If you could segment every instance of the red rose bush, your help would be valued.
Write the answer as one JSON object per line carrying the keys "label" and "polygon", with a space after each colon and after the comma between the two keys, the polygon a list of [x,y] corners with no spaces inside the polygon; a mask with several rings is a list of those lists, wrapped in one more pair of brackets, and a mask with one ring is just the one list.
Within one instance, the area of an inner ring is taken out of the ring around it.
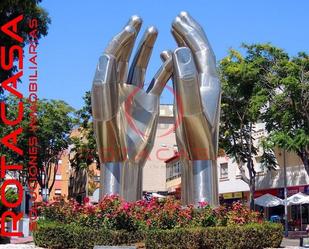
{"label": "red rose bush", "polygon": [[235,202],[231,207],[221,206],[214,208],[210,207],[206,202],[201,202],[196,208],[192,205],[186,206],[182,206],[180,201],[168,197],[164,199],[153,198],[149,201],[145,200],[141,200],[136,202],[127,202],[115,194],[111,196],[105,196],[100,203],[94,205],[89,202],[89,199],[84,201],[82,205],[73,200],[65,201],[62,197],[46,204],[42,204],[40,208],[41,215],[45,220],[61,222],[68,224],[72,223],[93,228],[105,228],[115,230],[122,230],[133,231],[143,229],[167,229],[191,227],[225,226],[230,225],[242,225],[252,223],[262,223],[262,218],[259,213],[249,210],[246,206],[239,202]]}

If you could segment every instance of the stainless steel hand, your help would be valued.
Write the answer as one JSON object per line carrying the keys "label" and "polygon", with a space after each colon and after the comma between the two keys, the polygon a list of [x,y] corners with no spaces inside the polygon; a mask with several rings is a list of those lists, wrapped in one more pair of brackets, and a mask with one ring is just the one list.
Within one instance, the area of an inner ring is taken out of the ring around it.
{"label": "stainless steel hand", "polygon": [[177,48],[173,54],[174,74],[173,81],[177,98],[174,106],[175,114],[181,122],[176,131],[176,138],[181,153],[181,159],[183,163],[182,184],[182,199],[184,204],[194,203],[196,204],[201,201],[206,201],[213,205],[218,205],[218,191],[216,157],[217,153],[218,131],[220,108],[221,87],[217,74],[215,57],[212,49],[201,26],[186,12],[182,12],[177,16],[172,25],[172,33],[176,41],[180,48]]}
{"label": "stainless steel hand", "polygon": [[92,103],[94,127],[99,155],[101,166],[101,178],[100,197],[106,194],[119,194],[130,202],[141,198],[142,192],[142,169],[149,154],[153,146],[159,112],[159,99],[164,87],[171,75],[172,67],[172,62],[171,55],[164,63],[152,80],[151,86],[146,93],[143,89],[145,74],[154,43],[157,36],[157,31],[153,26],[147,29],[139,45],[128,74],[128,63],[134,44],[137,34],[140,29],[142,22],[141,18],[133,16],[123,30],[112,39],[102,56],[100,57],[93,82],[92,93]]}

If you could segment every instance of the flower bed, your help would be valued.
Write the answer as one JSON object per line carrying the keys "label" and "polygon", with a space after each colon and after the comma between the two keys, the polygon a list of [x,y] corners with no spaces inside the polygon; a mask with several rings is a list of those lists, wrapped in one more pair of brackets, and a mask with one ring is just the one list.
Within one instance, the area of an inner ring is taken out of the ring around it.
{"label": "flower bed", "polygon": [[126,202],[116,196],[110,196],[104,198],[98,205],[92,205],[88,203],[81,205],[73,201],[67,202],[61,199],[43,206],[40,210],[44,220],[40,220],[38,230],[34,232],[34,238],[36,245],[51,248],[93,248],[93,245],[128,245],[143,241],[148,248],[255,248],[274,247],[280,245],[282,238],[282,225],[265,223],[259,213],[251,211],[239,202],[235,203],[229,208],[221,206],[214,209],[204,203],[200,203],[199,207],[188,206],[182,207],[180,202],[170,198],[160,200],[155,198],[149,201],[139,201],[132,203]]}

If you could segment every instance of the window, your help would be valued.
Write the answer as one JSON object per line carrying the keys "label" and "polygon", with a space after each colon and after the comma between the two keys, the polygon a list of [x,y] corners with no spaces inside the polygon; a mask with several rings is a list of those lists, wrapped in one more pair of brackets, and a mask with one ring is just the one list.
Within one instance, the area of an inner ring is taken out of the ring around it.
{"label": "window", "polygon": [[172,178],[173,176],[173,168],[172,164],[169,168],[169,178]]}
{"label": "window", "polygon": [[61,195],[61,189],[55,189],[55,195]]}
{"label": "window", "polygon": [[178,161],[175,165],[175,174],[179,175],[180,173],[180,162]]}
{"label": "window", "polygon": [[255,168],[257,174],[259,175],[263,175],[265,173],[265,169],[262,163],[261,162],[261,157],[257,157],[255,158],[256,160],[256,164],[254,168]]}
{"label": "window", "polygon": [[95,182],[99,182],[100,180],[100,176],[93,176],[93,181]]}
{"label": "window", "polygon": [[167,165],[167,177],[166,181],[172,180],[177,178],[181,176],[181,165],[180,161],[176,161],[178,162],[175,162],[169,165]]}
{"label": "window", "polygon": [[159,129],[168,129],[169,128],[169,124],[165,123],[160,123],[158,126]]}
{"label": "window", "polygon": [[61,180],[62,179],[62,175],[61,174],[56,174],[55,179],[56,180]]}
{"label": "window", "polygon": [[220,165],[220,178],[228,178],[228,163],[223,163],[221,164]]}

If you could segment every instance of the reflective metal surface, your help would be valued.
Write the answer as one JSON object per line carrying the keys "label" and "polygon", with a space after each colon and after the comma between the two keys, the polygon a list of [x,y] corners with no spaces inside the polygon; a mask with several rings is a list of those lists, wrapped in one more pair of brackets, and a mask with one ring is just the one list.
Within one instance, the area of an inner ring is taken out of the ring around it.
{"label": "reflective metal surface", "polygon": [[182,198],[183,204],[197,204],[201,201],[206,201],[212,205],[218,205],[218,185],[216,160],[218,139],[218,130],[220,110],[221,87],[216,70],[216,60],[212,49],[201,26],[186,12],[181,12],[176,18],[172,24],[172,33],[179,47],[173,52],[173,60],[174,70],[173,81],[176,97],[174,108],[175,117],[179,120],[179,125],[176,130],[176,138],[183,164],[182,179]]}
{"label": "reflective metal surface", "polygon": [[200,202],[206,202],[212,205],[216,205],[218,201],[218,180],[216,179],[217,175],[217,168],[212,166],[216,161],[206,160],[199,160],[191,161],[183,159],[182,178],[181,187],[182,193],[181,191],[182,201],[186,204],[197,204]]}
{"label": "reflective metal surface", "polygon": [[150,57],[157,35],[157,31],[153,26],[147,29],[140,43],[132,64],[128,71],[129,60],[134,44],[137,35],[141,27],[142,21],[139,17],[133,16],[121,32],[114,37],[99,60],[94,77],[91,97],[94,128],[101,166],[101,177],[100,198],[106,194],[118,194],[129,201],[134,201],[140,199],[142,194],[142,170],[146,160],[152,148],[156,131],[159,112],[159,98],[165,85],[171,76],[172,70],[172,61],[171,56],[167,56],[166,60],[155,75],[147,91],[143,89],[145,74]]}
{"label": "reflective metal surface", "polygon": [[127,200],[133,201],[141,198],[142,190],[142,169],[153,145],[159,114],[159,97],[173,72],[173,84],[176,95],[174,107],[175,117],[178,121],[176,132],[176,138],[182,161],[184,165],[182,175],[182,196],[183,204],[197,204],[201,201],[206,201],[213,205],[218,205],[218,187],[216,158],[218,143],[218,130],[220,110],[221,87],[216,70],[216,61],[213,51],[201,26],[186,12],[181,12],[172,23],[172,33],[179,47],[173,52],[165,51],[161,53],[162,64],[145,92],[143,88],[146,70],[158,32],[154,27],[148,28],[139,44],[130,69],[128,62],[138,33],[142,24],[142,19],[134,15],[121,32],[114,37],[99,60],[92,86],[92,107],[95,132],[101,166],[101,180],[100,197],[106,194],[119,194]]}

